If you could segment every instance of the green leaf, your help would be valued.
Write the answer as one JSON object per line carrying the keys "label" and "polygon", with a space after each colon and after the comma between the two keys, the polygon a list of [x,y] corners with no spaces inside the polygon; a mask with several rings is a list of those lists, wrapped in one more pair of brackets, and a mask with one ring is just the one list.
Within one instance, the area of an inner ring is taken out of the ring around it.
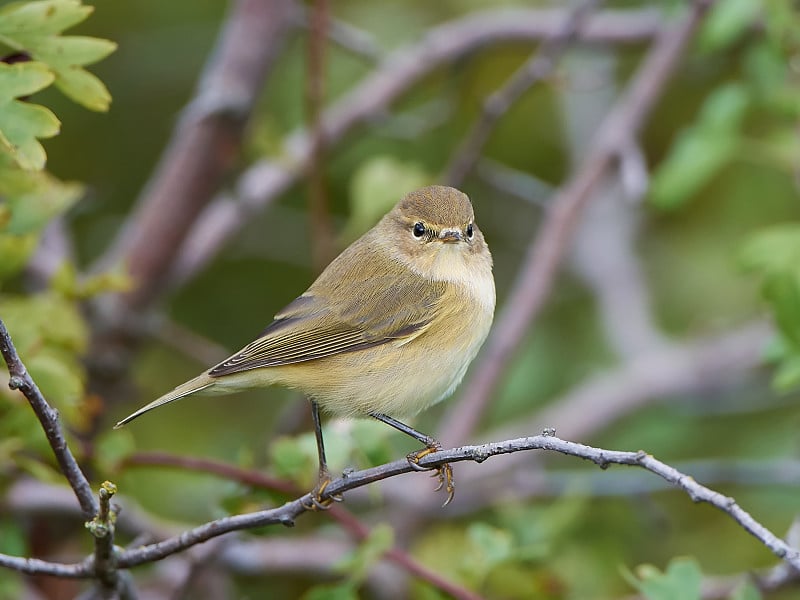
{"label": "green leaf", "polygon": [[82,5],[79,0],[41,0],[31,2],[11,4],[0,9],[0,41],[17,50],[27,52],[36,60],[44,63],[55,73],[55,85],[69,98],[91,110],[104,111],[108,109],[111,99],[109,92],[100,80],[82,68],[103,59],[116,49],[116,44],[108,40],[81,36],[60,36],[62,31],[86,19],[94,11],[92,7]]}
{"label": "green leaf", "polygon": [[651,185],[650,198],[654,205],[662,209],[674,209],[681,206],[736,156],[740,144],[739,131],[749,103],[747,91],[740,84],[730,84],[715,91],[706,101],[696,123],[680,133],[664,161],[655,174]]}
{"label": "green leaf", "polygon": [[0,9],[0,16],[3,22],[2,30],[18,31],[24,33],[55,34],[81,22],[87,18],[94,9],[89,6],[82,6],[77,0],[67,2],[31,1],[11,3]]}
{"label": "green leaf", "polygon": [[28,170],[41,170],[47,161],[45,151],[37,139],[47,138],[56,135],[60,129],[60,122],[50,110],[42,106],[20,101],[16,98],[28,95],[45,87],[53,81],[53,75],[44,64],[33,62],[10,64],[0,63],[0,151],[9,155],[20,168]]}
{"label": "green leaf", "polygon": [[722,2],[714,3],[699,34],[699,44],[701,49],[705,51],[718,51],[723,50],[738,40],[748,28],[754,25],[763,10],[762,0],[726,0]]}
{"label": "green leaf", "polygon": [[80,69],[64,70],[56,82],[56,86],[67,96],[91,110],[99,112],[107,111],[111,101],[111,96],[104,84],[98,78],[88,71]]}
{"label": "green leaf", "polygon": [[648,600],[700,600],[701,594],[702,573],[696,561],[689,558],[676,558],[671,560],[665,572],[661,572],[655,567],[651,565],[642,565],[636,568],[636,576],[629,573],[623,573],[628,581],[634,587]]}

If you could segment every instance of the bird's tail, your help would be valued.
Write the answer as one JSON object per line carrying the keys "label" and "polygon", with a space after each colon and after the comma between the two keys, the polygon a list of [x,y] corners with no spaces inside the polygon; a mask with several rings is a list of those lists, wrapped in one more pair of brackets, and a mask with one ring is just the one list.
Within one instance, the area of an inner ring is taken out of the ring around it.
{"label": "bird's tail", "polygon": [[143,414],[163,405],[173,401],[209,388],[214,385],[216,380],[206,373],[204,373],[199,376],[185,383],[184,383],[133,413],[117,423],[113,429],[118,429]]}

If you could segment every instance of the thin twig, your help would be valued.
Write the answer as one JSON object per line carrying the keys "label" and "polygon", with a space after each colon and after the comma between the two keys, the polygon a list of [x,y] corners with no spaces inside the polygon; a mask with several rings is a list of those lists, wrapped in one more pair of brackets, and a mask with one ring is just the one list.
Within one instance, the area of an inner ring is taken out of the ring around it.
{"label": "thin twig", "polygon": [[42,427],[62,472],[76,495],[85,519],[91,519],[97,514],[98,506],[88,481],[79,466],[68,446],[59,421],[58,411],[51,407],[29,374],[18,354],[5,324],[0,319],[0,351],[6,363],[10,377],[8,386],[12,389],[19,389],[29,402]]}
{"label": "thin twig", "polygon": [[111,499],[117,492],[116,485],[106,480],[99,489],[99,509],[96,517],[90,521],[86,523],[86,527],[95,538],[94,568],[96,577],[105,588],[112,590],[116,589],[119,583],[119,579],[115,561],[114,548],[114,539],[116,515],[116,509],[111,504]]}
{"label": "thin twig", "polygon": [[[543,449],[587,459],[604,468],[611,464],[617,464],[642,467],[658,475],[687,492],[693,501],[709,503],[728,514],[776,555],[795,567],[800,569],[800,552],[790,547],[757,522],[733,500],[703,486],[684,474],[643,452],[631,452],[611,451],[566,441],[547,435],[541,435],[493,443],[456,448],[430,454],[421,460],[421,466],[432,467],[451,462],[469,461],[482,462],[492,456],[528,450]],[[159,559],[192,545],[230,531],[279,523],[290,525],[306,509],[302,504],[310,499],[310,493],[301,498],[274,509],[226,518],[206,524],[160,543],[124,552],[119,556],[119,565],[128,567]],[[413,471],[407,460],[398,461],[356,472],[332,481],[324,493],[323,498],[342,493],[382,479]]]}
{"label": "thin twig", "polygon": [[446,170],[445,180],[451,185],[459,187],[478,161],[482,150],[501,117],[533,86],[551,75],[558,61],[578,36],[578,32],[589,15],[593,11],[599,0],[587,0],[565,15],[564,24],[552,35],[545,39],[540,48],[506,81],[502,87],[491,94],[483,103],[480,116],[459,146]]}
{"label": "thin twig", "polygon": [[[800,552],[772,533],[737,504],[733,498],[725,496],[700,484],[691,477],[643,452],[628,452],[603,449],[558,439],[548,431],[540,435],[449,449],[429,454],[419,461],[420,466],[431,468],[447,463],[466,461],[482,462],[493,456],[533,450],[551,451],[588,460],[603,468],[613,464],[642,467],[686,492],[694,502],[707,502],[725,513],[778,557],[796,569],[800,569]],[[195,545],[229,532],[275,524],[292,526],[297,517],[309,509],[311,496],[310,493],[276,508],[224,518],[210,522],[158,543],[123,551],[118,554],[117,563],[118,568],[127,568],[161,559]],[[350,491],[376,481],[415,471],[406,459],[355,472],[333,480],[321,495],[323,499]],[[91,577],[94,573],[90,559],[74,565],[66,565],[18,558],[0,554],[0,566],[5,566],[28,573],[40,573],[71,577]]]}
{"label": "thin twig", "polygon": [[665,28],[657,39],[622,98],[604,120],[593,140],[581,166],[549,203],[549,208],[537,234],[532,238],[522,266],[501,314],[495,324],[477,368],[462,388],[464,392],[458,403],[453,405],[444,416],[439,439],[466,439],[480,420],[494,387],[509,364],[512,356],[543,307],[570,239],[578,223],[578,218],[594,188],[612,164],[619,149],[637,134],[656,102],[667,81],[676,68],[683,53],[709,4],[706,0],[696,0],[689,9],[689,14],[675,26]]}
{"label": "thin twig", "polygon": [[22,573],[32,575],[46,575],[68,579],[85,579],[94,577],[93,557],[89,557],[79,563],[71,564],[57,563],[38,559],[12,556],[0,553],[0,567],[4,567]]}

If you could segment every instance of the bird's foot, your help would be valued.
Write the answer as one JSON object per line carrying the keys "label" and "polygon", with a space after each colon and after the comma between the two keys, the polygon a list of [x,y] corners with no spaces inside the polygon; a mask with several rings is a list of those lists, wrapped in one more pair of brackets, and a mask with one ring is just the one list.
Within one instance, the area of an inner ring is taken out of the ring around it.
{"label": "bird's foot", "polygon": [[432,475],[438,478],[438,485],[434,491],[438,491],[444,488],[449,495],[441,507],[447,506],[453,499],[455,491],[455,487],[453,471],[452,467],[449,463],[434,467],[424,467],[418,463],[424,456],[442,450],[442,445],[438,441],[431,439],[424,449],[410,453],[407,457],[410,466],[414,469],[419,471],[432,470],[436,471]]}
{"label": "bird's foot", "polygon": [[303,507],[311,511],[321,511],[328,510],[334,502],[340,502],[344,500],[342,494],[329,495],[323,499],[323,496],[327,488],[332,481],[330,474],[327,470],[320,471],[317,483],[310,494],[310,498],[305,499],[302,503]]}

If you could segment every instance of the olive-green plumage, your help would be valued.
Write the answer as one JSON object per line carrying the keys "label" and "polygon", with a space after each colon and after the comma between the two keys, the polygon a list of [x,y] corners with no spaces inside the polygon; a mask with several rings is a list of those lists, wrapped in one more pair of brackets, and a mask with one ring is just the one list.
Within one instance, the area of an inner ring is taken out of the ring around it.
{"label": "olive-green plumage", "polygon": [[226,360],[125,418],[117,427],[161,405],[194,393],[223,394],[238,390],[278,384],[301,390],[328,412],[345,416],[363,416],[378,413],[397,417],[416,413],[450,394],[461,379],[484,340],[492,323],[495,301],[491,254],[476,223],[468,196],[450,187],[430,186],[407,195],[376,226],[357,240],[332,262],[306,292],[283,309],[257,339]]}

